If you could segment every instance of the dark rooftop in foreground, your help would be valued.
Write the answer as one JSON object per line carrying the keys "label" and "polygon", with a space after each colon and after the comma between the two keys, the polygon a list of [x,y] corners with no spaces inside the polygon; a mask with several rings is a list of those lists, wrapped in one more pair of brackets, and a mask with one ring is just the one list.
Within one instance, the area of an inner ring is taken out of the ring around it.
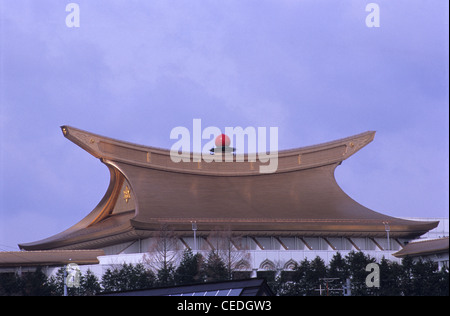
{"label": "dark rooftop in foreground", "polygon": [[223,296],[272,296],[274,295],[264,279],[256,279],[248,279],[227,281],[203,283],[184,285],[169,287],[163,287],[137,290],[103,293],[99,294],[99,296]]}

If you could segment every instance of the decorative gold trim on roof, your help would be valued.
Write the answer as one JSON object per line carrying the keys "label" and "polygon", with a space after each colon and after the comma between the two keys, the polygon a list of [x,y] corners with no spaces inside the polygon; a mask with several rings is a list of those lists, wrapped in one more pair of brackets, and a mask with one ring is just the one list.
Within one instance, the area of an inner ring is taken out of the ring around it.
{"label": "decorative gold trim on roof", "polygon": [[130,191],[127,185],[125,189],[123,192],[123,197],[126,203],[128,203],[129,199],[131,199],[131,196]]}

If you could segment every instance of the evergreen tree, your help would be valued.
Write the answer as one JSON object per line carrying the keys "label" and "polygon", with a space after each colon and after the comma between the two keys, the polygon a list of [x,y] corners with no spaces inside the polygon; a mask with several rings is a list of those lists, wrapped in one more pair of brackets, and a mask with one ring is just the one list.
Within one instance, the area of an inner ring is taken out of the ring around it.
{"label": "evergreen tree", "polygon": [[84,296],[91,296],[95,295],[101,291],[99,280],[92,272],[92,271],[88,269],[86,273],[87,274],[82,275],[80,279],[80,288],[79,295]]}
{"label": "evergreen tree", "polygon": [[392,262],[388,260],[383,257],[379,265],[380,269],[380,287],[377,291],[377,294],[384,296],[398,296],[402,294],[401,287],[401,279],[402,269],[400,265],[396,262]]}
{"label": "evergreen tree", "polygon": [[427,260],[425,261],[421,259],[414,263],[413,268],[413,278],[412,283],[413,291],[413,295],[420,296],[430,296],[437,295],[438,291],[437,286],[440,282],[439,281],[439,275],[437,267],[437,263]]}
{"label": "evergreen tree", "polygon": [[414,294],[413,281],[413,269],[414,263],[411,257],[405,257],[402,261],[402,270],[400,276],[400,285],[401,291],[404,296],[413,296]]}
{"label": "evergreen tree", "polygon": [[145,269],[142,264],[133,265],[124,263],[120,268],[108,269],[105,273],[102,278],[101,284],[105,292],[115,291],[119,291],[134,290],[152,287],[155,282],[155,277],[153,273],[149,270]]}
{"label": "evergreen tree", "polygon": [[205,276],[205,281],[209,282],[216,281],[222,281],[228,279],[228,271],[225,264],[221,259],[217,253],[212,250],[209,254],[207,259],[203,266],[203,272]]}
{"label": "evergreen tree", "polygon": [[291,291],[291,287],[294,283],[292,280],[293,276],[293,272],[291,271],[281,271],[280,275],[278,277],[277,276],[273,282],[267,281],[268,285],[277,296],[288,296]]}
{"label": "evergreen tree", "polygon": [[41,267],[38,267],[35,272],[25,273],[20,279],[21,294],[25,296],[47,296],[51,295],[52,291],[52,285],[48,282],[48,278],[42,271]]}
{"label": "evergreen tree", "polygon": [[161,287],[164,286],[171,286],[175,284],[175,280],[174,278],[175,272],[175,268],[170,262],[162,267],[157,271],[156,285]]}
{"label": "evergreen tree", "polygon": [[15,273],[0,273],[0,296],[17,296],[22,295],[22,290],[20,282],[20,277]]}
{"label": "evergreen tree", "polygon": [[313,287],[309,285],[307,281],[307,277],[310,273],[311,267],[310,263],[306,257],[304,260],[299,263],[294,270],[293,277],[293,283],[287,295],[292,296],[303,296],[312,291]]}
{"label": "evergreen tree", "polygon": [[441,296],[449,296],[449,272],[448,268],[443,267],[437,274],[438,274],[438,280],[436,284],[436,290],[434,295]]}
{"label": "evergreen tree", "polygon": [[374,263],[375,259],[367,255],[360,251],[356,252],[352,250],[346,257],[348,268],[349,273],[350,271],[351,285],[351,291],[353,296],[369,295],[373,295],[373,288],[368,288],[366,285],[366,278],[369,273],[365,270],[367,265],[370,263]]}
{"label": "evergreen tree", "polygon": [[[63,296],[64,294],[64,272],[65,268],[64,266],[59,268],[55,275],[53,275],[48,278],[48,282],[50,283],[52,287],[52,291],[51,295],[54,296]],[[74,295],[73,288],[68,288],[68,294],[69,296]]]}
{"label": "evergreen tree", "polygon": [[325,285],[326,287],[326,282],[320,279],[323,279],[327,277],[327,269],[324,262],[320,257],[316,257],[315,259],[311,261],[310,269],[309,272],[306,277],[307,281],[311,284],[312,289],[310,289],[310,292],[306,294],[309,295],[318,295],[320,294],[318,290],[320,288],[324,288]]}
{"label": "evergreen tree", "polygon": [[[333,288],[342,289],[346,284],[350,274],[349,269],[347,262],[340,252],[337,252],[330,261],[328,269],[328,277],[332,278],[336,278],[338,279],[333,281]],[[343,291],[334,291],[330,294],[334,296],[339,295],[343,295]]]}
{"label": "evergreen tree", "polygon": [[201,266],[203,262],[203,257],[199,254],[194,255],[190,248],[184,251],[182,259],[180,263],[175,272],[174,278],[175,284],[180,284],[178,285],[194,283],[202,281],[201,270]]}
{"label": "evergreen tree", "polygon": [[329,265],[328,273],[329,277],[335,278],[339,278],[344,280],[349,277],[349,272],[347,262],[342,256],[340,252],[337,252],[333,257],[330,262]]}

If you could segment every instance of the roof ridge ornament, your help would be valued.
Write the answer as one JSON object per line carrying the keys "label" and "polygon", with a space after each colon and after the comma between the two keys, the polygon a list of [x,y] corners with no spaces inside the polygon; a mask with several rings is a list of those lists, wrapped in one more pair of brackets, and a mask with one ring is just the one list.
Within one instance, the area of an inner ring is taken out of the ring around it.
{"label": "roof ridge ornament", "polygon": [[217,136],[215,140],[215,146],[217,146],[210,149],[211,154],[228,152],[232,152],[235,153],[237,148],[231,147],[230,146],[231,139],[225,134],[220,134],[222,135]]}

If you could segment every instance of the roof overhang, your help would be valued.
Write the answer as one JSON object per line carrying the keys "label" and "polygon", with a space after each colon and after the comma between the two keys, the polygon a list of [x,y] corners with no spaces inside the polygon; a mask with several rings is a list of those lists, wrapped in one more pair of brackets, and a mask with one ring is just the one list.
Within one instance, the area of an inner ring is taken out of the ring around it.
{"label": "roof overhang", "polygon": [[442,253],[449,253],[449,237],[445,237],[443,238],[426,240],[413,242],[409,243],[403,248],[399,251],[392,255],[399,258],[423,256]]}
{"label": "roof overhang", "polygon": [[70,263],[74,263],[79,265],[90,264],[99,264],[98,256],[105,256],[103,250],[48,250],[46,251],[22,251],[0,252],[0,267],[34,266],[54,266],[65,265]]}

